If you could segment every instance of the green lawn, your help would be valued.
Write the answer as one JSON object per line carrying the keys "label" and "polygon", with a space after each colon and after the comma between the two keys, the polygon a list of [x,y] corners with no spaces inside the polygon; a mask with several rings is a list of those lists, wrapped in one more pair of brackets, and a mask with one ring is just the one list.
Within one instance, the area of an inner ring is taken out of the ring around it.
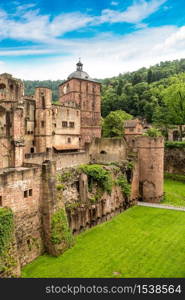
{"label": "green lawn", "polygon": [[176,206],[185,206],[185,182],[177,181],[170,179],[165,179],[164,183],[165,199],[160,203],[164,204],[168,204]]}
{"label": "green lawn", "polygon": [[[133,207],[115,217],[110,221],[97,226],[81,234],[77,237],[75,246],[64,253],[61,257],[56,258],[45,255],[40,257],[25,267],[22,272],[22,277],[32,277],[36,278],[43,277],[87,277],[91,278],[96,277],[174,277],[185,277],[185,212],[146,207]],[[116,272],[121,275],[115,275]]]}

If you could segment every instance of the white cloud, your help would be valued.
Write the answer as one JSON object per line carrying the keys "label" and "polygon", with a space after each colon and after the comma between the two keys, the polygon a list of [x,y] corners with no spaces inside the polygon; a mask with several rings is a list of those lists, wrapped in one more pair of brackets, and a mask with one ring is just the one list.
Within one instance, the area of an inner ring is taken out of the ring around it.
{"label": "white cloud", "polygon": [[159,9],[161,5],[165,3],[168,0],[150,0],[152,1],[138,0],[140,1],[135,1],[133,5],[127,8],[128,9],[122,12],[115,10],[106,9],[102,11],[101,21],[104,22],[114,23],[119,22],[136,23],[140,22],[148,17]]}
{"label": "white cloud", "polygon": [[112,6],[116,6],[119,5],[119,2],[113,1],[111,3]]}
{"label": "white cloud", "polygon": [[1,66],[1,73],[6,71],[11,73],[18,78],[27,79],[65,79],[75,68],[75,64],[80,56],[84,65],[84,70],[88,72],[91,77],[102,78],[114,76],[124,72],[137,70],[140,67],[152,65],[161,61],[177,59],[184,57],[184,45],[173,44],[173,46],[164,47],[161,51],[161,46],[170,36],[174,36],[179,30],[176,26],[164,26],[157,28],[146,28],[139,30],[134,33],[123,36],[116,37],[112,35],[101,35],[92,39],[84,39],[83,42],[77,39],[65,44],[64,49],[70,55],[66,56],[59,55],[56,57],[31,59],[31,61],[24,60],[21,62],[18,61],[13,64],[7,63]]}
{"label": "white cloud", "polygon": [[35,8],[35,4],[18,5],[15,14],[8,14],[4,11],[0,9],[0,39],[14,39],[24,41],[40,42],[49,44],[57,42],[61,36],[68,32],[74,31],[83,28],[87,28],[87,26],[95,26],[107,22],[111,23],[122,22],[137,24],[141,24],[143,20],[156,11],[161,5],[168,0],[152,0],[148,1],[142,0],[138,0],[124,11],[113,10],[105,8],[99,16],[91,16],[91,15],[78,12],[66,13],[61,14],[53,18],[49,15],[41,15],[39,9]]}

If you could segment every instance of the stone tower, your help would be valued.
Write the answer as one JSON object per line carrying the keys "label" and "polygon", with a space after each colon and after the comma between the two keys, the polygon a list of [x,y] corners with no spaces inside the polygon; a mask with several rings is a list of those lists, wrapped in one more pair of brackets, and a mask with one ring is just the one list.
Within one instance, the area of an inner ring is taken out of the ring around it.
{"label": "stone tower", "polygon": [[164,159],[164,141],[163,137],[152,138],[146,136],[142,136],[137,139],[138,154],[139,174],[139,190],[140,198],[145,202],[160,202],[163,197],[163,183],[164,169],[163,165]]}
{"label": "stone tower", "polygon": [[36,122],[35,127],[35,134],[36,152],[45,152],[52,148],[52,92],[49,88],[43,87],[37,87],[35,91],[36,108],[35,117]]}
{"label": "stone tower", "polygon": [[76,66],[77,66],[76,71],[70,74],[67,80],[59,86],[59,97],[60,103],[66,105],[64,106],[71,105],[75,105],[79,107],[81,111],[81,130],[80,145],[83,147],[85,143],[90,143],[94,137],[101,137],[101,128],[100,124],[101,118],[101,110],[100,87],[100,83],[97,81],[90,78],[88,74],[83,70],[83,65],[79,59],[79,61]]}

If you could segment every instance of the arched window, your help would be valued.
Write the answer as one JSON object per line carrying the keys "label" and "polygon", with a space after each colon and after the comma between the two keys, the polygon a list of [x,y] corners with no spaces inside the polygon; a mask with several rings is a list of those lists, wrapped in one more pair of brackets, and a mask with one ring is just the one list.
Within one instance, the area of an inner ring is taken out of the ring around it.
{"label": "arched window", "polygon": [[0,85],[0,94],[5,94],[6,90],[6,85],[2,83]]}

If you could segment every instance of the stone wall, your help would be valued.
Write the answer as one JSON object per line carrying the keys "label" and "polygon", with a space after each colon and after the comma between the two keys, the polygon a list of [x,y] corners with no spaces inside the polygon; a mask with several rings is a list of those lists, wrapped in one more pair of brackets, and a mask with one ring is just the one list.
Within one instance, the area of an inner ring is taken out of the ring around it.
{"label": "stone wall", "polygon": [[166,172],[185,175],[185,148],[165,148],[164,163],[164,168],[165,172]]}
{"label": "stone wall", "polygon": [[[57,188],[65,205],[66,210],[68,217],[69,225],[73,233],[77,234],[86,229],[96,225],[100,223],[110,219],[117,214],[128,208],[136,203],[136,196],[133,191],[131,186],[131,192],[130,196],[126,195],[118,184],[115,183],[120,176],[124,176],[126,181],[127,176],[122,164],[120,167],[112,165],[110,166],[105,166],[101,165],[102,168],[108,171],[113,180],[113,184],[111,192],[102,189],[98,182],[94,181],[91,184],[91,189],[89,183],[90,178],[78,168],[68,168],[64,169],[57,173]],[[132,183],[133,178],[136,179],[136,175],[128,180]],[[125,162],[126,167],[127,162]],[[129,181],[128,184],[129,187]]]}
{"label": "stone wall", "polygon": [[163,176],[164,170],[163,172],[164,164],[164,141],[162,137],[155,138],[151,138],[146,136],[142,136],[137,139],[138,156],[139,170],[139,196],[142,201],[151,202],[159,202],[163,197]]}
{"label": "stone wall", "polygon": [[126,159],[127,157],[127,147],[126,142],[122,139],[117,138],[113,139],[109,138],[100,138],[102,139],[95,138],[89,148],[89,153],[91,162],[104,163],[119,162]]}
{"label": "stone wall", "polygon": [[89,159],[90,160],[88,152],[82,151],[80,152],[62,153],[55,154],[54,159],[55,161],[56,159],[56,166],[57,170],[60,170],[67,167],[74,167],[82,164],[86,164],[89,163]]}
{"label": "stone wall", "polygon": [[41,168],[27,168],[19,167],[21,168],[3,170],[3,173],[0,174],[0,193],[2,201],[2,206],[11,208],[13,212],[15,221],[15,232],[17,247],[17,255],[19,259],[21,266],[25,265],[41,254],[43,250],[42,231],[41,224],[40,199],[41,195]]}

